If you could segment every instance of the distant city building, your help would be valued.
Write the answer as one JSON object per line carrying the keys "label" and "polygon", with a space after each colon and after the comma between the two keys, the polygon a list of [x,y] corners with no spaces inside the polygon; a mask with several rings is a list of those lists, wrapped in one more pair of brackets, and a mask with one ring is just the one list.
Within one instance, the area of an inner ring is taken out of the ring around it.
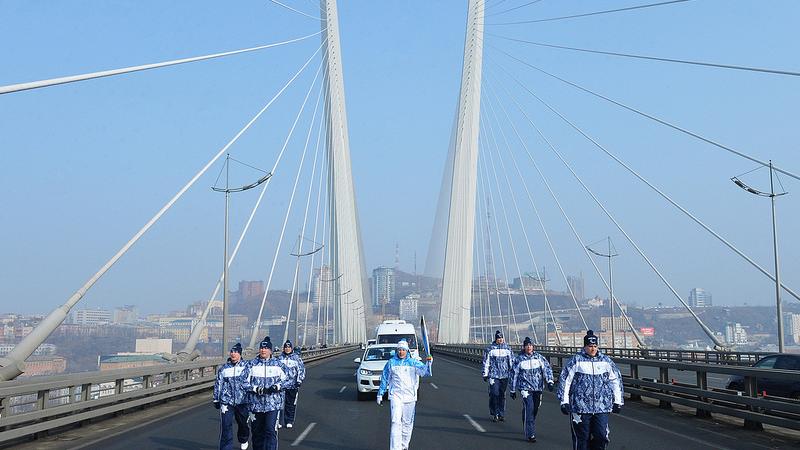
{"label": "distant city building", "polygon": [[372,294],[373,298],[372,305],[374,307],[379,307],[385,304],[390,304],[394,302],[395,282],[394,269],[387,267],[379,267],[373,270],[373,283]]}
{"label": "distant city building", "polygon": [[25,360],[25,372],[21,377],[52,375],[63,373],[66,369],[66,358],[59,356],[31,356]]}
{"label": "distant city building", "polygon": [[325,264],[321,267],[313,270],[312,279],[312,301],[316,304],[322,305],[323,310],[329,305],[332,298],[333,289],[335,284],[332,275],[330,267]]}
{"label": "distant city building", "polygon": [[581,300],[585,299],[585,295],[584,280],[582,274],[576,276],[567,276],[567,282],[569,287],[577,300]]}
{"label": "distant city building", "polygon": [[800,314],[788,313],[784,313],[784,333],[786,336],[790,336],[793,341],[795,345],[800,345]]}
{"label": "distant city building", "polygon": [[110,310],[94,309],[82,309],[73,311],[72,316],[72,323],[77,325],[90,326],[102,325],[111,323],[112,319],[112,314]]}
{"label": "distant city building", "polygon": [[99,370],[102,371],[120,369],[126,369],[150,366],[168,363],[159,355],[147,355],[123,353],[112,355],[98,355],[98,362]]}
{"label": "distant city building", "polygon": [[118,324],[135,324],[138,320],[138,308],[134,305],[127,305],[115,309],[113,315],[113,323]]}
{"label": "distant city building", "polygon": [[708,307],[712,306],[712,297],[711,293],[707,292],[701,288],[693,288],[690,292],[688,300],[689,300],[689,307]]}
{"label": "distant city building", "polygon": [[151,354],[162,353],[172,353],[172,339],[148,338],[136,339],[135,344],[135,353],[147,353]]}
{"label": "distant city building", "polygon": [[411,323],[415,323],[419,317],[418,308],[420,296],[417,294],[409,294],[401,299],[399,303],[399,313],[400,319],[405,320]]}
{"label": "distant city building", "polygon": [[254,298],[259,298],[263,297],[265,289],[263,281],[240,281],[238,294],[240,299],[243,300]]}
{"label": "distant city building", "polygon": [[[622,330],[629,330],[628,324],[623,316],[616,316],[614,319],[614,324],[615,332],[618,332]],[[610,333],[611,327],[611,316],[601,316],[601,329]]]}
{"label": "distant city building", "polygon": [[[57,348],[54,344],[43,343],[33,352],[32,356],[44,356],[53,355],[57,352]],[[0,356],[6,355],[12,351],[16,344],[0,344]]]}
{"label": "distant city building", "polygon": [[744,328],[740,323],[728,323],[725,328],[725,340],[730,344],[743,344],[748,342],[747,332]]}
{"label": "distant city building", "polygon": [[543,286],[541,280],[535,278],[529,277],[518,277],[514,278],[512,283],[511,288],[518,290],[524,290],[528,293],[537,292],[537,290],[540,294],[543,290]]}

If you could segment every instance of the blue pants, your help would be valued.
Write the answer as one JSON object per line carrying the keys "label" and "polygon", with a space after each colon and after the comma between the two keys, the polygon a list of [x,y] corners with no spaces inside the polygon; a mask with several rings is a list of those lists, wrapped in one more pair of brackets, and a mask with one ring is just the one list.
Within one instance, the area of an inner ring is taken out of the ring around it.
{"label": "blue pants", "polygon": [[522,397],[523,411],[523,419],[525,438],[535,437],[535,421],[541,401],[541,391],[527,391],[528,393],[527,397]]}
{"label": "blue pants", "polygon": [[508,382],[508,378],[499,379],[489,378],[489,406],[491,415],[497,415],[503,417],[505,416],[505,394]]}
{"label": "blue pants", "polygon": [[248,404],[241,404],[239,405],[226,405],[227,411],[221,414],[221,420],[220,439],[219,446],[220,450],[233,450],[233,431],[232,429],[234,418],[237,425],[237,439],[240,444],[247,442],[250,434],[247,422],[247,418],[249,414]]}
{"label": "blue pants", "polygon": [[252,424],[253,442],[253,450],[277,450],[278,446],[278,442],[277,427],[280,410],[264,412],[255,412],[255,420]]}
{"label": "blue pants", "polygon": [[574,419],[577,414],[570,414],[572,433],[573,449],[578,450],[605,450],[609,442],[608,413],[599,413],[597,414],[580,414],[580,422],[576,423]]}
{"label": "blue pants", "polygon": [[295,416],[297,403],[298,399],[298,389],[285,389],[285,400],[284,407],[282,415],[284,424],[293,424],[295,420]]}

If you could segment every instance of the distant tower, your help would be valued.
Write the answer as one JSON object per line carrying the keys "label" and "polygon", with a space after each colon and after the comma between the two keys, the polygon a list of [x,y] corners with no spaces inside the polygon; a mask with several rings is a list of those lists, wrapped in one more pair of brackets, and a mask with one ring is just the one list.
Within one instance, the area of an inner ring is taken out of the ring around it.
{"label": "distant tower", "polygon": [[400,262],[400,258],[399,243],[396,242],[395,249],[394,269],[399,269]]}

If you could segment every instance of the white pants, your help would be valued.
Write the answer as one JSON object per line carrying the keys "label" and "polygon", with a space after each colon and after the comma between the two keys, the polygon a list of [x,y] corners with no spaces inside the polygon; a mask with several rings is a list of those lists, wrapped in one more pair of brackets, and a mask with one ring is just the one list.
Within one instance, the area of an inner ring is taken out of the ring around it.
{"label": "white pants", "polygon": [[413,429],[416,402],[403,403],[396,401],[391,401],[391,423],[390,450],[403,450],[408,449]]}

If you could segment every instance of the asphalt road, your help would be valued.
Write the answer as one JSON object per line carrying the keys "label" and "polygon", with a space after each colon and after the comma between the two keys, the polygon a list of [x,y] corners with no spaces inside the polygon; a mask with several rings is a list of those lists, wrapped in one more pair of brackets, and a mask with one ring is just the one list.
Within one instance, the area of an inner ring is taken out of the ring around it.
{"label": "asphalt road", "polygon": [[[434,361],[433,377],[422,379],[411,449],[459,449],[571,448],[568,418],[560,413],[555,396],[546,392],[537,422],[537,444],[525,442],[522,430],[521,402],[508,400],[506,423],[494,423],[489,419],[487,385],[481,379],[477,365],[438,355]],[[293,430],[280,429],[279,436],[281,448],[372,450],[389,447],[389,405],[378,407],[374,401],[357,401],[354,374],[357,366],[351,360],[360,354],[354,353],[325,361],[308,369],[307,378],[300,395],[297,421]],[[731,424],[699,419],[680,413],[668,411],[640,402],[627,402],[621,415],[611,415],[611,449],[735,449],[798,448],[798,441],[782,440],[771,434],[750,432]],[[217,448],[219,420],[218,412],[211,406],[209,397],[209,403],[148,423],[85,447],[93,449],[212,449]]]}

